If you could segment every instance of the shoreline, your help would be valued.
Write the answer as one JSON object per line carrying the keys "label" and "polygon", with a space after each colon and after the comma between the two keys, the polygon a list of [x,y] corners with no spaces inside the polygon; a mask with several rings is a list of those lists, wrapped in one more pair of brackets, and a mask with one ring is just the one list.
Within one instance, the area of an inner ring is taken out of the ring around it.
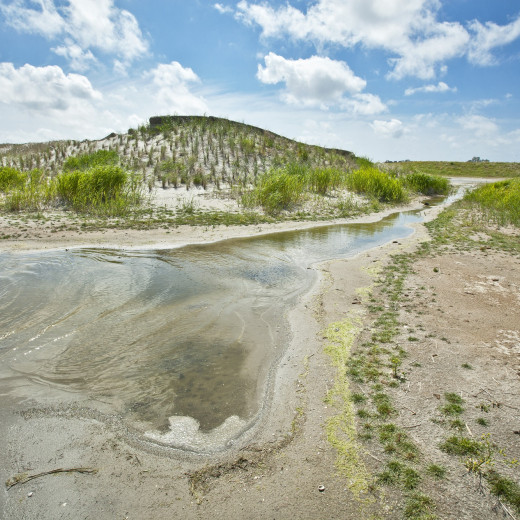
{"label": "shoreline", "polygon": [[[5,239],[0,242],[0,253],[7,252],[11,253],[20,252],[29,253],[45,251],[54,251],[90,248],[132,250],[156,250],[175,249],[193,245],[201,245],[229,240],[233,240],[335,225],[376,222],[394,213],[417,210],[425,207],[422,201],[428,197],[422,197],[404,205],[394,206],[375,213],[350,218],[319,221],[288,221],[271,224],[246,225],[242,226],[215,226],[210,228],[206,226],[194,226],[182,225],[167,232],[161,229],[143,230],[124,229],[120,230],[109,229],[100,231],[77,233],[68,231],[63,237],[55,237],[51,235],[26,239]],[[172,234],[179,235],[173,238]]]}

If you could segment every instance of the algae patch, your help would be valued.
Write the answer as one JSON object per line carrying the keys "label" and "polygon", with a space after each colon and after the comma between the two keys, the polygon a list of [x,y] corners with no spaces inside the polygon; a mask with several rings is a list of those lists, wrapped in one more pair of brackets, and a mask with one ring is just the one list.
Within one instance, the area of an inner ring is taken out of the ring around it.
{"label": "algae patch", "polygon": [[336,449],[337,453],[336,467],[338,472],[348,480],[350,489],[357,497],[369,489],[370,476],[360,455],[360,447],[358,443],[355,421],[355,410],[351,397],[351,393],[347,373],[347,364],[354,341],[362,329],[362,321],[359,314],[351,314],[348,318],[330,325],[326,330],[324,335],[329,341],[325,348],[325,352],[331,359],[333,364],[337,371],[333,388],[327,392],[326,401],[338,409],[339,413],[328,419],[326,423],[326,433],[328,442]]}

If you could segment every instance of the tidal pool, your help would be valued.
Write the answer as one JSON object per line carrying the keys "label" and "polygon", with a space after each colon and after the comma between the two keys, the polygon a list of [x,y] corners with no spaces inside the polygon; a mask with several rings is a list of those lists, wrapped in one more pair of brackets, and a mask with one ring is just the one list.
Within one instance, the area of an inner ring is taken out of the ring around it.
{"label": "tidal pool", "polygon": [[159,251],[140,251],[93,249],[29,253],[0,253],[0,380],[22,381],[28,397],[42,388],[57,388],[88,399],[90,408],[101,402],[132,428],[150,440],[189,450],[206,451],[222,449],[253,424],[265,402],[270,371],[276,364],[288,341],[286,313],[311,286],[317,273],[308,267],[319,261],[350,256],[413,233],[408,224],[422,219],[418,211],[392,215],[376,223],[338,225]]}

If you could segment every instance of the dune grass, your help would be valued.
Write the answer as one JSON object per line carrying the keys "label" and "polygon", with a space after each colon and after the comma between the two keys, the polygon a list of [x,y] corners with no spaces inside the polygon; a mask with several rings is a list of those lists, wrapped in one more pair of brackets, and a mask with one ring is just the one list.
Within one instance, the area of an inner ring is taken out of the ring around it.
{"label": "dune grass", "polygon": [[353,171],[344,170],[337,168],[315,167],[303,162],[291,162],[282,167],[272,169],[259,177],[253,189],[248,191],[242,195],[242,205],[249,208],[260,205],[267,214],[275,215],[284,210],[289,210],[305,201],[311,194],[328,195],[342,189],[347,189],[378,202],[391,203],[401,203],[407,201],[412,193],[419,193],[427,195],[440,194],[447,194],[450,189],[449,181],[443,178],[420,173],[415,173],[399,177],[381,170],[373,166],[363,166]]}
{"label": "dune grass", "polygon": [[346,186],[355,192],[373,197],[382,202],[390,202],[395,203],[404,202],[407,198],[407,194],[402,181],[374,167],[364,166],[350,174],[346,181]]}
{"label": "dune grass", "polygon": [[511,179],[481,186],[467,194],[464,198],[464,202],[468,203],[478,208],[487,220],[494,222],[500,225],[509,225],[520,226],[520,178],[516,179]]}
{"label": "dune grass", "polygon": [[0,201],[7,212],[32,211],[38,212],[47,209],[60,207],[81,213],[110,216],[127,214],[131,207],[138,205],[142,198],[141,182],[135,176],[114,163],[119,162],[117,156],[110,152],[85,155],[81,157],[72,157],[67,160],[67,168],[77,165],[80,169],[72,170],[66,169],[54,178],[47,175],[44,171],[37,169],[26,172],[6,167],[0,168],[0,192],[4,194]]}
{"label": "dune grass", "polygon": [[450,184],[447,178],[436,175],[432,175],[421,172],[413,172],[403,177],[403,184],[412,191],[426,195],[433,195],[448,194],[450,190]]}
{"label": "dune grass", "polygon": [[120,160],[116,151],[112,150],[98,150],[97,152],[68,157],[63,164],[63,171],[84,171],[90,168],[101,166],[115,166],[120,164]]}
{"label": "dune grass", "polygon": [[261,206],[265,212],[272,215],[277,214],[284,210],[289,210],[294,206],[304,201],[309,194],[314,193],[325,195],[344,185],[347,173],[336,168],[318,167],[313,167],[304,162],[291,162],[282,167],[272,169],[259,177],[253,189],[243,194],[241,200],[244,207],[249,207]]}

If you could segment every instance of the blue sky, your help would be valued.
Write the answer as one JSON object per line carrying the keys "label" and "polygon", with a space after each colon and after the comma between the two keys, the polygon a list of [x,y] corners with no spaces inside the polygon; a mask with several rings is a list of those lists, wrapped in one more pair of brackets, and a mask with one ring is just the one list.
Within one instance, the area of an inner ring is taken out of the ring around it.
{"label": "blue sky", "polygon": [[113,131],[125,131],[159,114],[209,114],[253,124],[305,142],[346,149],[375,160],[467,160],[474,156],[500,161],[520,161],[520,2],[508,0],[271,0],[53,0],[0,0],[0,142],[22,142],[61,139],[100,138]]}

